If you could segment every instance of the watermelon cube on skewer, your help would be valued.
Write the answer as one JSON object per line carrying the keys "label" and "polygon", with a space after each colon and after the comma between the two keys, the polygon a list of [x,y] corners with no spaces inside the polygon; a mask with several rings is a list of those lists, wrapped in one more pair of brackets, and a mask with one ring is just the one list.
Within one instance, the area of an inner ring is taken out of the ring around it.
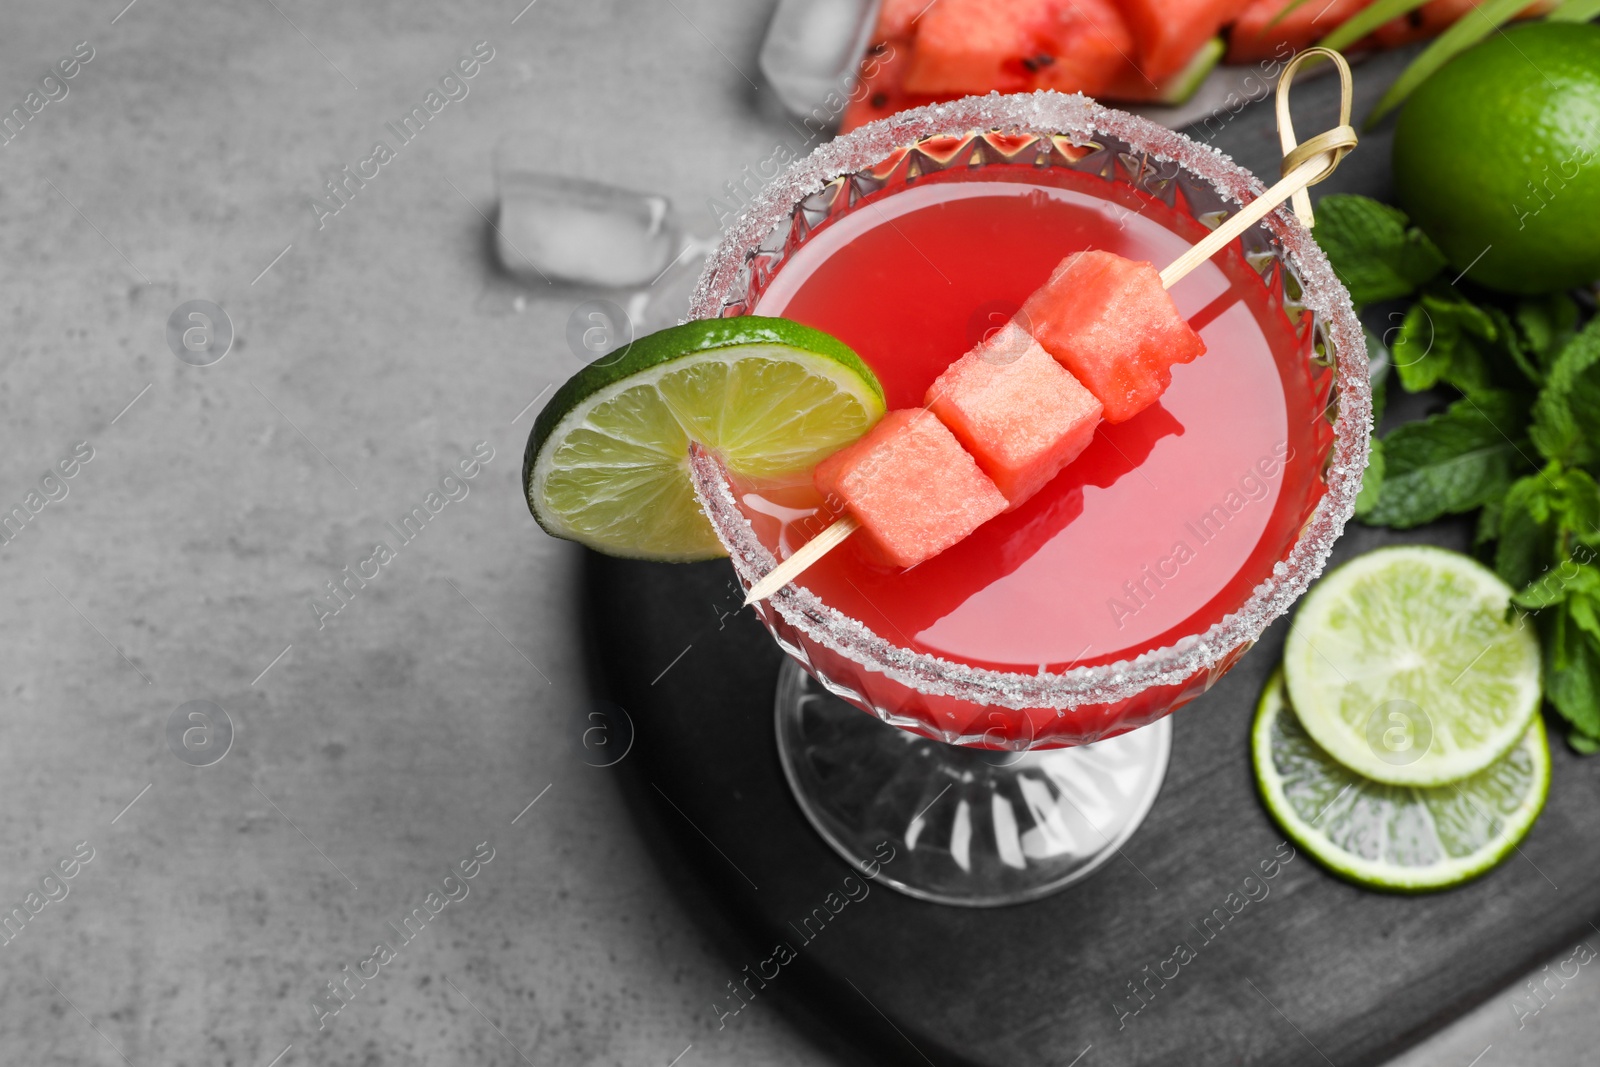
{"label": "watermelon cube on skewer", "polygon": [[904,409],[888,413],[865,436],[822,461],[813,472],[813,484],[831,502],[842,503],[886,561],[898,567],[912,567],[961,541],[984,522],[1007,509],[1007,499],[938,418],[924,409]]}
{"label": "watermelon cube on skewer", "polygon": [[1172,365],[1191,361],[1206,351],[1203,341],[1182,318],[1153,265],[1102,251],[1085,251],[1068,256],[1058,265],[1048,282],[1029,297],[1016,317],[1049,353],[1101,401],[1107,423],[1122,423],[1158,400],[1170,382]]}
{"label": "watermelon cube on skewer", "polygon": [[1102,403],[1019,326],[1011,322],[948,368],[928,389],[924,404],[951,430],[1014,508],[1033,495],[1088,446],[1101,419]]}

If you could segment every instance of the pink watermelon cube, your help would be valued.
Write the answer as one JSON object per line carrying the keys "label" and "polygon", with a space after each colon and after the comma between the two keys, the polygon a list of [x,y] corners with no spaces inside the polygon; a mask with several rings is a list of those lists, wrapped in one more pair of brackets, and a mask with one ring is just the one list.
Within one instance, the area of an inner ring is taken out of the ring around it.
{"label": "pink watermelon cube", "polygon": [[864,437],[822,461],[813,472],[814,485],[833,505],[842,504],[862,525],[862,529],[885,560],[899,567],[912,567],[965,539],[976,527],[1007,509],[1006,499],[939,419],[924,409],[904,409],[888,413]]}
{"label": "pink watermelon cube", "polygon": [[1101,401],[1107,423],[1122,423],[1158,400],[1170,382],[1172,365],[1191,361],[1206,351],[1204,343],[1182,318],[1152,265],[1102,251],[1085,251],[1068,256],[1058,265],[1048,282],[1029,297],[1018,314],[1018,321],[1032,332],[1041,345]]}
{"label": "pink watermelon cube", "polygon": [[1032,496],[1088,446],[1102,415],[1102,403],[1043,349],[1029,333],[1011,322],[948,368],[929,388],[924,402],[955,435],[1014,508]]}

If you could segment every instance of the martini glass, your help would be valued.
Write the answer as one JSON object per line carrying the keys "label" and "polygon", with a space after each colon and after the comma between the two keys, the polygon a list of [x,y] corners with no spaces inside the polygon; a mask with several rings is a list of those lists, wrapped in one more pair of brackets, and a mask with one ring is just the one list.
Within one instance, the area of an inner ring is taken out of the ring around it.
{"label": "martini glass", "polygon": [[[1171,750],[1170,712],[1208,690],[1296,600],[1321,571],[1353,508],[1367,456],[1371,397],[1363,332],[1345,292],[1307,230],[1286,206],[1271,213],[1214,261],[1241,293],[1256,336],[1287,338],[1275,356],[1284,394],[1272,410],[1229,412],[1237,420],[1284,418],[1297,429],[1271,508],[1279,533],[1264,532],[1236,566],[1218,572],[1219,551],[1189,573],[1197,610],[1141,643],[1108,638],[1078,657],[1037,652],[1038,632],[1053,633],[1059,607],[1007,620],[1014,657],[992,635],[984,655],[953,654],[930,637],[873,614],[848,594],[829,598],[815,569],[755,608],[788,656],[774,698],[780,761],[804,815],[841,856],[906,894],[951,905],[995,906],[1038,898],[1080,880],[1118,853],[1155,802]],[[901,206],[992,194],[1101,199],[1100,216],[1120,212],[1119,233],[1159,227],[1170,248],[1191,243],[1265,190],[1264,184],[1217,152],[1166,128],[1077,96],[1044,93],[978,97],[908,111],[844,135],[795,163],[759,192],[710,257],[691,306],[692,318],[787,313],[831,261],[892,230],[916,247],[915,217]],[[714,454],[694,448],[689,460],[697,494],[746,589],[829,518],[773,505],[782,495],[732,481]],[[1138,493],[1147,468],[1126,436],[1141,417],[1099,431],[1128,463],[1105,492]],[[1160,454],[1192,465],[1198,481],[1213,460],[1200,433],[1178,426]],[[926,292],[943,313],[990,315],[974,290],[939,272],[952,287]],[[1202,329],[1211,351],[1191,368],[1214,374],[1245,358]],[[840,304],[918,264],[908,252],[903,266],[834,288]],[[981,530],[996,557],[1015,552],[1026,530],[1002,540]],[[1178,603],[1170,592],[1149,602],[1156,616]],[[1051,259],[1096,243],[1090,230],[1078,247],[1050,248]],[[1125,532],[1134,541],[1147,523],[1133,514]],[[1120,531],[1111,529],[1098,546],[1113,555]],[[1073,564],[1092,572],[1099,562],[1091,552]],[[1148,606],[1128,584],[1134,612]],[[825,321],[827,300],[809,305]]]}

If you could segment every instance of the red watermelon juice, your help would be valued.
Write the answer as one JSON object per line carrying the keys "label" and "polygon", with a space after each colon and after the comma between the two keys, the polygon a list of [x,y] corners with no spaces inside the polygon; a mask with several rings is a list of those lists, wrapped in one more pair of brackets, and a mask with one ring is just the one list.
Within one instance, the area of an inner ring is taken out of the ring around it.
{"label": "red watermelon juice", "polygon": [[[974,666],[1028,672],[1116,662],[1200,632],[1239,607],[1286,553],[1324,490],[1313,461],[1332,434],[1323,413],[1329,397],[1311,381],[1306,317],[1286,308],[1235,245],[1173,286],[1172,297],[1208,348],[1198,360],[1175,368],[1162,401],[1119,425],[1101,423],[1088,450],[1025,504],[988,522],[963,542],[910,570],[885,567],[852,538],[806,572],[799,584],[896,644]],[[1014,313],[1067,253],[1098,248],[1163,267],[1207,232],[1195,219],[1131,188],[1078,172],[1018,170],[1011,180],[970,180],[959,170],[944,171],[823,225],[782,265],[754,312],[789,317],[836,335],[860,354],[881,379],[891,409],[919,406],[933,378]],[[740,488],[759,537],[785,557],[834,519],[809,484]]]}

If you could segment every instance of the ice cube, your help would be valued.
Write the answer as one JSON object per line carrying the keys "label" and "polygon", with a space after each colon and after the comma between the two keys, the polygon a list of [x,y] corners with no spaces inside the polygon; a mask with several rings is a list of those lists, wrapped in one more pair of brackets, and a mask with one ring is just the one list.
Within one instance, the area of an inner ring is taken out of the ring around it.
{"label": "ice cube", "polygon": [[779,0],[760,52],[759,65],[764,77],[784,105],[796,115],[836,120],[844,109],[828,105],[829,93],[839,94],[838,102],[854,81],[861,58],[877,18],[879,0]]}
{"label": "ice cube", "polygon": [[560,280],[614,287],[647,285],[672,263],[683,247],[675,215],[667,197],[628,190],[596,181],[546,173],[520,165],[523,153],[517,149],[501,152],[496,169],[500,200],[496,232],[497,252],[502,263],[511,273],[533,280]]}

